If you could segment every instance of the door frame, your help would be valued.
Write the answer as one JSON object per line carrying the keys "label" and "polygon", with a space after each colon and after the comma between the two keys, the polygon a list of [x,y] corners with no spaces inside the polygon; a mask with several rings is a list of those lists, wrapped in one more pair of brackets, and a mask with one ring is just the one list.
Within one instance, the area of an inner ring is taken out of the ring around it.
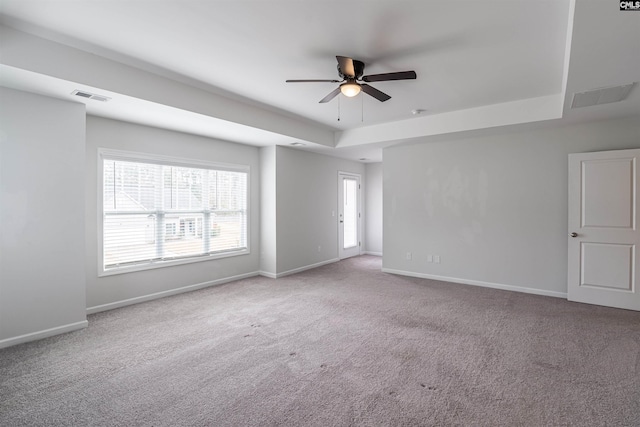
{"label": "door frame", "polygon": [[[353,172],[338,171],[338,186],[337,191],[338,207],[336,219],[338,247],[338,259],[345,259],[354,256],[358,256],[362,254],[362,208],[361,175]],[[358,244],[353,254],[344,254],[343,243],[343,233],[341,233],[341,213],[343,213],[344,207],[342,194],[343,196],[343,178],[349,178],[356,179],[358,185],[357,192],[357,209],[358,213],[357,222],[357,230]]]}

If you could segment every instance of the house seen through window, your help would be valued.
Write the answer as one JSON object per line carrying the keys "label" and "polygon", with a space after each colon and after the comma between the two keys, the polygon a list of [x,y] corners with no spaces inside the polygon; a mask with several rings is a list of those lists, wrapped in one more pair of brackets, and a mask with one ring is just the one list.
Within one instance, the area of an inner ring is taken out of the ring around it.
{"label": "house seen through window", "polygon": [[157,265],[176,260],[207,259],[215,255],[226,256],[238,253],[246,253],[248,249],[247,236],[247,171],[223,170],[158,163],[150,163],[103,156],[103,229],[102,250],[104,271],[143,265]]}

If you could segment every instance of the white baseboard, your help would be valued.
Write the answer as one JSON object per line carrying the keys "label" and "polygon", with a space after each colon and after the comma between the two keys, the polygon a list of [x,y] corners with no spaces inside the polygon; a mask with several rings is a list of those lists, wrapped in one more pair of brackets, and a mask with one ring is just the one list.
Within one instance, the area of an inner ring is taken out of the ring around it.
{"label": "white baseboard", "polygon": [[406,276],[442,281],[490,288],[525,293],[560,298],[567,299],[567,293],[518,286],[488,282],[442,276],[420,273],[386,268],[382,268],[382,272]]}
{"label": "white baseboard", "polygon": [[87,314],[92,314],[113,309],[166,297],[196,290],[212,286],[219,285],[226,283],[251,277],[259,276],[260,272],[253,272],[209,281],[160,292],[132,298],[111,303],[86,308]]}
{"label": "white baseboard", "polygon": [[259,274],[262,276],[269,278],[275,279],[277,278],[277,274],[269,272],[264,271],[260,271]]}
{"label": "white baseboard", "polygon": [[336,258],[301,267],[283,272],[279,273],[273,273],[261,271],[260,275],[270,278],[275,278],[273,279],[279,278],[301,272],[307,270],[315,268],[340,261],[340,258]]}
{"label": "white baseboard", "polygon": [[364,250],[363,255],[369,255],[382,257],[384,253],[380,252],[365,251]]}
{"label": "white baseboard", "polygon": [[88,325],[88,320],[77,322],[27,334],[0,340],[0,349],[27,342],[38,340],[56,335],[74,331],[86,328]]}

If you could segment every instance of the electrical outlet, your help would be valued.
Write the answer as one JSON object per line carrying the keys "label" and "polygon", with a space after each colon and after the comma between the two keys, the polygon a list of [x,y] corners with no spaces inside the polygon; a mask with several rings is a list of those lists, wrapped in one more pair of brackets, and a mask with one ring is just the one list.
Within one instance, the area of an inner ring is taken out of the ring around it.
{"label": "electrical outlet", "polygon": [[407,260],[411,260],[412,258],[412,254],[411,252],[407,252],[406,254],[406,258]]}
{"label": "electrical outlet", "polygon": [[433,255],[428,255],[427,257],[427,261],[428,263],[432,263],[433,261]]}
{"label": "electrical outlet", "polygon": [[318,252],[321,252],[322,248],[320,245],[319,245],[317,249]]}
{"label": "electrical outlet", "polygon": [[440,256],[438,255],[434,255],[434,257],[433,258],[435,263],[440,263]]}

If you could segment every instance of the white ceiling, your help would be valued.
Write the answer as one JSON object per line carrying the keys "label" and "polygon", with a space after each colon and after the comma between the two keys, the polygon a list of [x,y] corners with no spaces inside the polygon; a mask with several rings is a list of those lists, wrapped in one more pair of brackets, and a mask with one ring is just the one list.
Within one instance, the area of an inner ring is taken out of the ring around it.
{"label": "white ceiling", "polygon": [[[86,84],[93,81],[78,70],[54,75],[46,70],[19,66],[2,58],[0,85],[66,98],[73,89],[93,90],[113,98],[112,102],[99,105],[86,100],[89,113],[258,145],[304,141],[305,148],[349,158],[380,159],[380,147],[416,138],[536,122],[606,118],[640,111],[639,90],[635,88],[626,102],[568,111],[567,102],[574,92],[640,81],[640,47],[632,40],[640,40],[640,13],[620,12],[616,1],[588,0],[472,0],[288,1],[192,1],[188,0],[126,1],[1,0],[0,24],[199,88],[214,96],[235,100],[237,106],[235,118],[219,113],[183,107],[178,100],[146,99],[129,89]],[[338,79],[335,55],[350,56],[366,63],[365,74],[416,70],[417,80],[372,83],[393,98],[383,103],[363,94],[351,99],[340,96],[325,105],[317,102],[338,85],[330,83],[286,84],[285,79]],[[305,129],[288,132],[278,119],[300,122]],[[272,120],[248,117],[264,111]],[[327,143],[322,133],[328,133],[335,143]],[[411,115],[413,109],[425,110],[421,115]]]}

